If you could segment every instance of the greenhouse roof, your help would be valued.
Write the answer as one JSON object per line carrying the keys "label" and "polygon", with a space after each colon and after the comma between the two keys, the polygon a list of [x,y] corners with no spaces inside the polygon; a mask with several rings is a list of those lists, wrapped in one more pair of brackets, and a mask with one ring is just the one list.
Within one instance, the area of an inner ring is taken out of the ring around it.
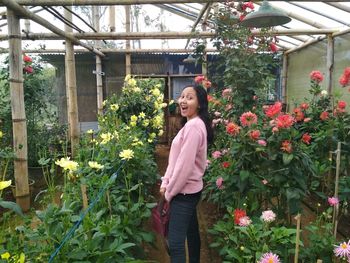
{"label": "greenhouse roof", "polygon": [[[96,46],[95,40],[99,40],[99,50],[106,51],[124,52],[129,42],[131,52],[147,52],[151,51],[158,52],[166,51],[171,52],[187,52],[191,47],[189,39],[193,39],[197,36],[209,39],[214,35],[214,30],[211,26],[211,19],[218,8],[224,5],[226,1],[162,0],[124,0],[118,1],[104,0],[0,0],[0,11],[2,15],[2,21],[0,21],[0,47],[6,52],[8,44],[6,13],[7,6],[23,18],[27,17],[34,21],[29,24],[28,20],[22,19],[21,23],[23,44],[23,49],[40,53],[58,52],[64,50],[63,36],[58,31],[64,31],[67,26],[73,30],[73,36],[86,46]],[[350,31],[349,13],[350,9],[350,1],[269,1],[270,5],[285,12],[292,19],[289,23],[270,29],[276,35],[277,45],[283,50],[292,51],[323,38],[328,35],[338,35]],[[90,6],[99,6],[100,13],[99,30],[93,24]],[[130,7],[131,18],[130,25],[130,32],[125,32],[128,24],[125,20],[126,9],[124,5]],[[64,15],[65,10],[71,10],[73,24],[68,22]],[[254,10],[258,10],[261,2],[254,2]],[[208,50],[212,47],[208,42]],[[110,18],[114,15],[115,22]],[[72,9],[67,8],[73,5]],[[54,27],[57,31],[52,31]],[[114,8],[110,8],[113,4]]]}

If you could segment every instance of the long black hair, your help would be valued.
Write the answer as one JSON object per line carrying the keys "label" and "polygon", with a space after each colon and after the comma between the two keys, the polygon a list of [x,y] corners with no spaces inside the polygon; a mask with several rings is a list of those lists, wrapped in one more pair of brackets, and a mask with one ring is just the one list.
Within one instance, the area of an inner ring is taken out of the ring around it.
{"label": "long black hair", "polygon": [[[183,88],[191,87],[195,90],[199,106],[198,113],[198,115],[204,123],[206,127],[207,133],[207,139],[208,145],[212,143],[214,138],[214,134],[211,123],[210,116],[209,118],[208,103],[207,93],[206,91],[202,86],[198,85],[189,85]],[[187,118],[182,118],[182,123],[183,125],[187,122]]]}

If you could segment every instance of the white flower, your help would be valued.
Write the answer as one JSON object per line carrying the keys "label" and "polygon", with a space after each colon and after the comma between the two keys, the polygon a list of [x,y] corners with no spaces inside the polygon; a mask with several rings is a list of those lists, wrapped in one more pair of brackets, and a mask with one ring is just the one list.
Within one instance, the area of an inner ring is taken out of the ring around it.
{"label": "white flower", "polygon": [[329,93],[325,90],[322,90],[321,93],[322,96],[325,96]]}
{"label": "white flower", "polygon": [[265,210],[267,211],[263,211],[261,217],[259,218],[265,222],[269,222],[267,223],[275,221],[276,217],[276,214],[271,210]]}

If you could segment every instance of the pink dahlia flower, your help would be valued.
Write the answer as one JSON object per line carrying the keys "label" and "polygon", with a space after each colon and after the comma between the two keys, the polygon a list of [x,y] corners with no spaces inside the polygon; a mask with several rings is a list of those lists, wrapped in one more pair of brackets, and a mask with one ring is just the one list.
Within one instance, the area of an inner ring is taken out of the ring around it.
{"label": "pink dahlia flower", "polygon": [[245,227],[249,226],[252,222],[250,218],[248,216],[244,216],[240,218],[239,221],[239,226]]}
{"label": "pink dahlia flower", "polygon": [[263,254],[259,261],[257,262],[260,263],[279,263],[281,262],[278,255],[275,254],[271,252]]}
{"label": "pink dahlia flower", "polygon": [[275,221],[276,217],[276,214],[271,210],[265,210],[267,211],[263,211],[261,217],[260,216],[261,220],[263,220],[265,222],[269,223]]}
{"label": "pink dahlia flower", "polygon": [[336,197],[328,197],[328,202],[330,206],[337,206],[335,205],[339,204],[339,199]]}
{"label": "pink dahlia flower", "polygon": [[220,189],[224,188],[223,187],[223,183],[224,181],[222,177],[218,177],[220,178],[217,178],[216,182],[216,186]]}
{"label": "pink dahlia flower", "polygon": [[350,258],[350,239],[347,243],[345,242],[341,243],[339,246],[335,246],[334,252],[335,256],[345,258]]}

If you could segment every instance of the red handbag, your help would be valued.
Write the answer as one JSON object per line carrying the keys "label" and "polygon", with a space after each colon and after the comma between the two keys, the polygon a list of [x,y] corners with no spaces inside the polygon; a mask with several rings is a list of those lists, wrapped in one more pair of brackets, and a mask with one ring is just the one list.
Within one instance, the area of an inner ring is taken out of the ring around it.
{"label": "red handbag", "polygon": [[168,231],[170,208],[169,204],[165,199],[161,199],[158,203],[152,210],[152,227],[155,232],[163,236],[163,237],[167,237],[168,233]]}

